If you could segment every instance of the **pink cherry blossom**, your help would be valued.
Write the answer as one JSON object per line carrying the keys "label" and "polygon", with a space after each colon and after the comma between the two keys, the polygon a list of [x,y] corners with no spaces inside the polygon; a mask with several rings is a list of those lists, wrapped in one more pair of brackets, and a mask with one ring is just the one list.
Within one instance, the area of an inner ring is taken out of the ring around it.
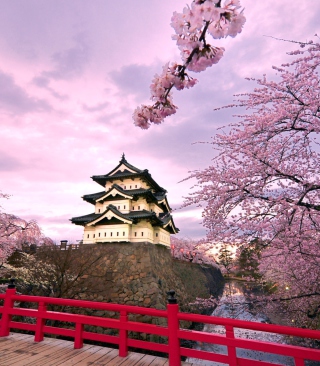
{"label": "pink cherry blossom", "polygon": [[239,11],[241,3],[237,0],[230,0],[225,2],[222,6],[220,1],[206,0],[199,1],[195,0],[190,5],[184,8],[182,13],[174,12],[171,21],[171,25],[175,31],[173,37],[181,53],[183,64],[166,64],[161,75],[156,74],[150,87],[151,95],[151,99],[154,103],[153,105],[137,107],[133,114],[134,124],[142,129],[146,129],[150,127],[151,123],[159,124],[168,116],[176,112],[177,107],[173,105],[172,96],[170,92],[174,87],[178,90],[192,87],[196,84],[197,80],[190,77],[186,72],[186,70],[197,72],[203,71],[208,67],[219,62],[223,55],[224,48],[212,46],[207,42],[206,35],[209,34],[214,38],[220,38],[229,36],[234,37],[241,31],[245,21],[244,15]]}
{"label": "pink cherry blossom", "polygon": [[185,238],[181,238],[173,237],[171,241],[171,253],[174,258],[195,263],[210,265],[217,268],[217,264],[215,259],[210,252],[212,248],[207,244],[203,241],[199,240],[200,241],[195,241],[191,239]]}

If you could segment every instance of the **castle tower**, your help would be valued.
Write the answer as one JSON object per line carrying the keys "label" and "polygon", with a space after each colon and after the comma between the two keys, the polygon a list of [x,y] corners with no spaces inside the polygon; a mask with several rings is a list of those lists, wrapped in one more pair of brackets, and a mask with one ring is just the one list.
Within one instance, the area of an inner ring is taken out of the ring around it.
{"label": "castle tower", "polygon": [[153,179],[148,170],[141,170],[128,163],[123,154],[119,164],[111,171],[105,175],[99,175],[90,177],[104,188],[102,192],[85,195],[81,198],[94,206],[94,212],[88,215],[72,218],[71,222],[75,224],[84,226],[83,244],[117,242],[148,242],[154,244],[159,244],[170,245],[170,234],[176,234],[179,230],[174,224],[171,214],[171,209],[168,203],[166,196],[167,191],[158,185]]}

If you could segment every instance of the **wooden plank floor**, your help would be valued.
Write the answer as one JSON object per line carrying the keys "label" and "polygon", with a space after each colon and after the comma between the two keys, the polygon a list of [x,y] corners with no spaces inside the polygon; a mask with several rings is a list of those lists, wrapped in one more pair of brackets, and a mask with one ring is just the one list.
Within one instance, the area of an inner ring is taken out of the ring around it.
{"label": "wooden plank floor", "polygon": [[[16,333],[11,332],[10,336],[0,338],[0,366],[12,365],[21,366],[39,366],[43,365],[48,366],[55,365],[72,366],[70,365],[91,366],[101,366],[106,365],[111,366],[115,366],[119,365],[124,366],[169,366],[168,359],[139,353],[129,352],[128,357],[124,358],[119,357],[117,349],[96,346],[85,344],[83,348],[75,350],[73,347],[73,342],[49,338],[45,338],[43,342],[38,343],[34,342],[34,336]],[[183,366],[191,366],[192,363],[182,362]]]}

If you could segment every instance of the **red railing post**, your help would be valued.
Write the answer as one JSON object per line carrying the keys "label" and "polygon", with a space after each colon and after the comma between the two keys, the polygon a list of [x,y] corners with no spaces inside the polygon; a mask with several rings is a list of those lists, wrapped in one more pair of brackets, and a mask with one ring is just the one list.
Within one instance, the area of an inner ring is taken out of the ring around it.
{"label": "red railing post", "polygon": [[125,311],[120,311],[120,321],[119,340],[119,356],[122,357],[127,357],[128,355],[128,332],[125,328],[125,326],[128,320],[127,312]]}
{"label": "red railing post", "polygon": [[179,325],[178,314],[179,310],[179,306],[175,297],[175,291],[171,290],[168,293],[169,297],[167,306],[168,318],[168,329],[169,337],[168,335],[169,357],[169,366],[181,366],[180,347],[180,342],[178,337]]}
{"label": "red railing post", "polygon": [[[237,347],[228,345],[227,347],[228,349],[229,366],[237,366],[237,359],[236,352],[236,348]],[[234,330],[233,326],[227,325],[225,326],[226,330],[226,337],[230,339],[234,339],[235,338],[234,334]]]}
{"label": "red railing post", "polygon": [[83,347],[83,335],[84,325],[81,323],[76,323],[75,330],[75,336],[74,345],[74,349],[79,349]]}
{"label": "red railing post", "polygon": [[46,304],[42,301],[40,301],[38,307],[38,312],[36,324],[36,328],[34,341],[36,342],[40,342],[43,341],[44,336],[43,329],[45,324],[46,318],[45,320]]}
{"label": "red railing post", "polygon": [[4,303],[2,315],[0,333],[0,337],[4,337],[9,335],[10,331],[10,322],[12,318],[12,314],[11,316],[10,311],[13,307],[14,305],[14,300],[12,300],[12,296],[16,294],[16,291],[14,283],[15,279],[11,279],[7,289],[5,298]]}
{"label": "red railing post", "polygon": [[295,366],[305,366],[305,363],[303,359],[299,358],[294,358]]}

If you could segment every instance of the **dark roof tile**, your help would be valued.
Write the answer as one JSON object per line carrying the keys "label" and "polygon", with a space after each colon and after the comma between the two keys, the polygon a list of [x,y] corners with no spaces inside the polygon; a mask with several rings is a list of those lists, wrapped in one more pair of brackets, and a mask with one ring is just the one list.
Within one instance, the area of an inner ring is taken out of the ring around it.
{"label": "dark roof tile", "polygon": [[131,211],[127,214],[124,214],[128,217],[133,218],[131,219],[142,218],[147,218],[156,217],[156,214],[153,212],[151,212],[146,210],[143,210],[139,211]]}
{"label": "dark roof tile", "polygon": [[86,201],[90,203],[95,204],[95,201],[103,196],[106,192],[104,191],[95,193],[91,194],[88,194],[81,197]]}
{"label": "dark roof tile", "polygon": [[82,225],[86,224],[86,223],[91,221],[99,217],[102,214],[98,214],[92,213],[90,214],[78,217],[74,217],[71,219],[72,223]]}

